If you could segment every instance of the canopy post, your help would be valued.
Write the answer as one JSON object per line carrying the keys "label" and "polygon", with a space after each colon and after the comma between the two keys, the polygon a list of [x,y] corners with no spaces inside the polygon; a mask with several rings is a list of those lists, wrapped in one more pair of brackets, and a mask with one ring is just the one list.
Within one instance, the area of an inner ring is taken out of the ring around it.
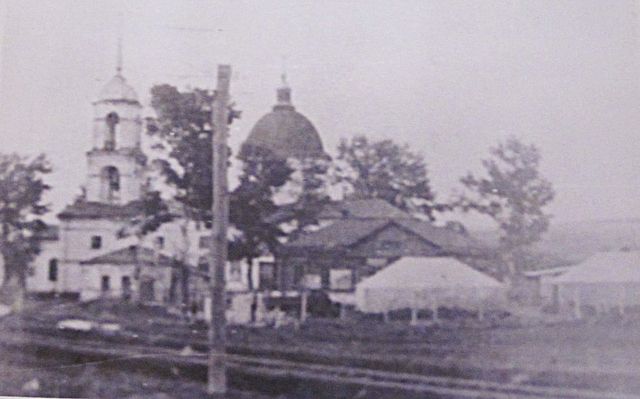
{"label": "canopy post", "polygon": [[434,294],[432,297],[431,305],[432,309],[432,320],[434,323],[438,323],[439,322],[438,311],[438,303],[436,298]]}
{"label": "canopy post", "polygon": [[575,285],[574,290],[574,314],[575,318],[579,320],[580,319],[582,318],[581,305],[579,287]]}
{"label": "canopy post", "polygon": [[622,285],[620,292],[619,304],[618,305],[620,316],[624,316],[625,314],[626,291],[626,286],[627,285],[623,284]]}
{"label": "canopy post", "polygon": [[416,307],[412,307],[411,310],[411,319],[410,323],[412,326],[416,326],[418,323],[418,310]]}

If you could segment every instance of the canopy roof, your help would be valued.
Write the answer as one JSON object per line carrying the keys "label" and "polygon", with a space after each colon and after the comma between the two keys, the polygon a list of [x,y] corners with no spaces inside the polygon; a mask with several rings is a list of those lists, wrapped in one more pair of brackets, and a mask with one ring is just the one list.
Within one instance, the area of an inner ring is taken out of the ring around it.
{"label": "canopy roof", "polygon": [[564,284],[579,283],[593,284],[596,283],[621,283],[640,282],[640,251],[621,251],[619,252],[602,252],[594,255],[583,262],[572,268],[565,273],[551,280],[552,283]]}
{"label": "canopy roof", "polygon": [[471,288],[490,287],[501,288],[502,284],[493,278],[478,271],[452,257],[404,257],[393,263],[384,269],[359,283],[357,288],[398,288],[402,289],[417,288],[434,288],[467,287]]}

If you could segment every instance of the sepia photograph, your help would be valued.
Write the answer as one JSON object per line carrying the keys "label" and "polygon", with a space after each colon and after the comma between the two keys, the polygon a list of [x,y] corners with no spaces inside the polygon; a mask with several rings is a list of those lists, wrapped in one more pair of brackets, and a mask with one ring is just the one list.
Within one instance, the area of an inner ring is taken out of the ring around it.
{"label": "sepia photograph", "polygon": [[0,0],[0,398],[216,399],[640,399],[640,0]]}

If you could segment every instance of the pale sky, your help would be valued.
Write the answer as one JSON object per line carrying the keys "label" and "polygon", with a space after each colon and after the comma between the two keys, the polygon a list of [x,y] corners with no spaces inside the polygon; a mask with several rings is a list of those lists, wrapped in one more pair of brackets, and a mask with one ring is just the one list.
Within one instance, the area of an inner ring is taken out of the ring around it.
{"label": "pale sky", "polygon": [[124,36],[124,74],[147,106],[149,87],[160,82],[184,86],[213,87],[217,63],[230,63],[233,68],[232,95],[244,117],[233,125],[232,145],[236,150],[257,119],[272,108],[284,57],[295,104],[318,128],[328,152],[334,153],[339,138],[362,134],[405,142],[425,155],[435,191],[445,200],[468,170],[478,171],[491,146],[511,133],[539,146],[543,155],[543,173],[553,182],[558,195],[550,209],[558,221],[571,220],[640,217],[640,114],[639,9],[635,0],[565,1],[383,1],[134,1],[0,0],[0,152],[47,153],[56,168],[49,180],[54,187],[48,198],[57,212],[72,199],[85,179],[85,153],[90,147],[92,115],[91,104],[103,84],[114,74],[119,25]]}

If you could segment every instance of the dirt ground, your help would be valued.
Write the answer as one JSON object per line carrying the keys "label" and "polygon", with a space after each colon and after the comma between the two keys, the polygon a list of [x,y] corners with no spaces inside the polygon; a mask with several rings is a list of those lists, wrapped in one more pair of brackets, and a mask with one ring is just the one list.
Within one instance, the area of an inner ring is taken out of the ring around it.
{"label": "dirt ground", "polygon": [[[348,321],[326,320],[311,320],[300,328],[288,327],[279,329],[235,327],[229,329],[228,334],[230,345],[268,351],[285,351],[317,360],[325,356],[331,359],[346,359],[346,363],[367,366],[394,368],[410,371],[442,372],[448,375],[537,384],[549,384],[606,390],[640,393],[640,314],[628,314],[623,318],[613,314],[603,318],[550,324],[527,325],[511,319],[492,323],[477,324],[466,320],[449,320],[438,326],[409,327],[404,320],[386,324],[371,320]],[[180,342],[206,342],[206,326],[189,324],[180,317],[167,314],[159,308],[145,308],[132,305],[99,304],[79,305],[60,302],[32,304],[23,316],[0,321],[0,325],[37,322],[52,325],[64,318],[80,318],[120,323],[127,334],[171,338]],[[152,392],[163,392],[164,387],[174,385],[173,381],[138,379],[125,373],[92,371],[89,365],[78,369],[71,367],[60,378],[50,378],[53,392],[63,388],[56,381],[69,381],[71,389],[61,395],[75,396],[73,389],[82,390],[90,397],[100,396],[100,388],[93,385],[88,375],[104,375],[109,384],[122,390],[122,397],[138,393],[136,389],[148,389]],[[186,391],[202,389],[202,383],[184,382]],[[11,377],[0,376],[0,381],[13,381]],[[37,372],[52,372],[46,369]]]}

